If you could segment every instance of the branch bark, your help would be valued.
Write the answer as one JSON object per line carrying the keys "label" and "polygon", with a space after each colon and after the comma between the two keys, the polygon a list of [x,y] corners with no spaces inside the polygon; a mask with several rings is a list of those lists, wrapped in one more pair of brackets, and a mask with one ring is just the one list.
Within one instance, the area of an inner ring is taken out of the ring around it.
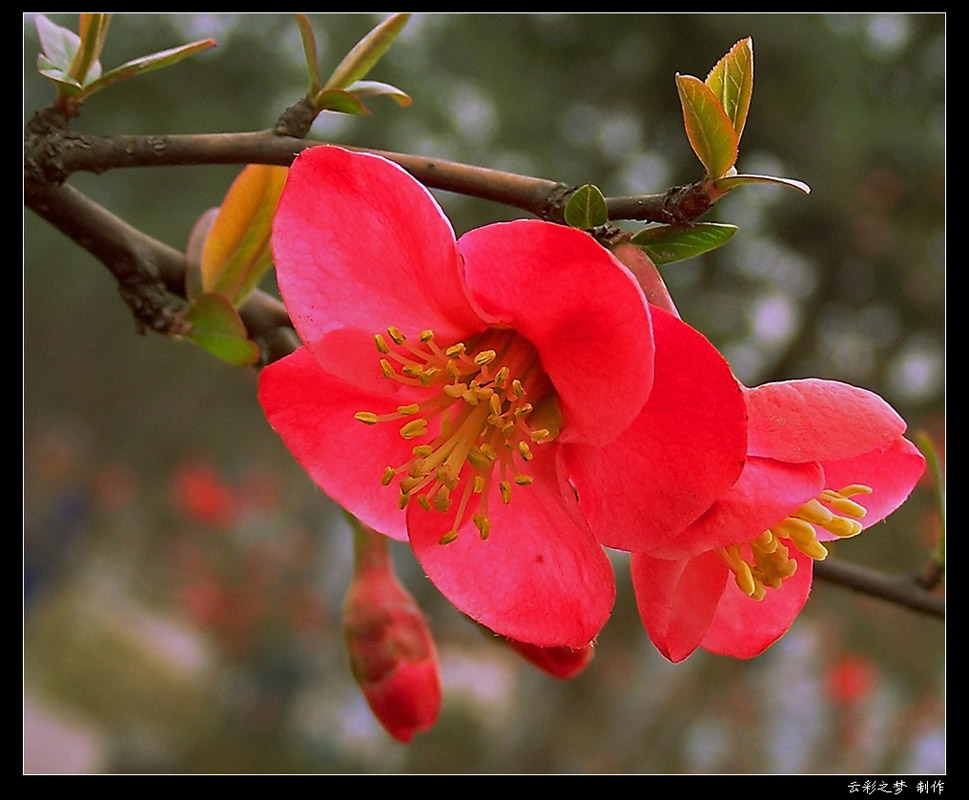
{"label": "branch bark", "polygon": [[[261,163],[288,166],[302,150],[326,143],[280,135],[272,130],[223,134],[107,137],[73,133],[51,127],[27,142],[28,178],[45,183],[62,183],[74,172],[84,171],[98,173],[120,168],[184,165]],[[346,149],[377,154],[394,161],[427,186],[488,200],[519,209],[551,221],[563,222],[565,204],[574,188],[560,182],[444,160],[380,150],[346,147]],[[671,188],[662,194],[606,198],[609,218],[669,223],[691,221],[705,213],[712,205],[701,183]]]}

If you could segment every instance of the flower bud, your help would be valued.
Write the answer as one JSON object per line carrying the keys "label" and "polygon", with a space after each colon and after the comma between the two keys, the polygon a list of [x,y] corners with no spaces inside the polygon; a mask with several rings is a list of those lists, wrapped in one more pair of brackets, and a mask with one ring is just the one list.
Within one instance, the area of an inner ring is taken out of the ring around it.
{"label": "flower bud", "polygon": [[399,583],[392,569],[385,537],[367,529],[354,520],[355,574],[345,599],[343,611],[343,627],[350,668],[375,716],[392,736],[402,742],[409,742],[414,734],[430,729],[436,720],[441,704],[441,692],[435,648],[427,622],[414,600]]}

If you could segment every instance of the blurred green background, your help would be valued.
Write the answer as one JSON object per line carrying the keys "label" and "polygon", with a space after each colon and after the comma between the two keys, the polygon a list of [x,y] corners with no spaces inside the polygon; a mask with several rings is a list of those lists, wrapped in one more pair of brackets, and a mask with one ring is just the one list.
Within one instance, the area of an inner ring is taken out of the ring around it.
{"label": "blurred green background", "polygon": [[[740,663],[699,652],[675,667],[656,654],[638,620],[622,553],[616,555],[618,602],[588,671],[568,684],[546,677],[476,631],[424,580],[407,547],[393,550],[400,572],[432,621],[440,655],[445,707],[437,727],[406,748],[390,740],[371,717],[345,669],[338,610],[349,574],[349,533],[336,508],[314,488],[266,424],[256,401],[256,372],[226,367],[200,350],[153,335],[140,336],[106,269],[29,211],[24,221],[25,770],[90,772],[944,772],[944,625],[821,581],[789,634],[759,659]],[[599,187],[608,195],[655,192],[699,178],[700,168],[685,139],[673,73],[704,75],[737,39],[754,36],[756,86],[738,168],[797,178],[814,188],[810,197],[770,186],[739,189],[706,218],[741,226],[722,251],[663,269],[682,316],[712,339],[747,384],[811,375],[848,381],[881,393],[917,428],[944,439],[945,341],[945,15],[542,15],[416,15],[370,77],[400,86],[415,99],[406,110],[381,97],[368,102],[373,117],[322,116],[312,134],[323,140],[423,154]],[[75,129],[106,134],[244,131],[267,127],[306,90],[298,32],[291,15],[116,15],[101,59],[106,66],[211,35],[219,48],[98,94],[86,104]],[[239,168],[214,166],[78,174],[70,182],[128,221],[180,249],[199,214],[219,203]],[[897,572],[920,569],[935,542],[937,524],[928,483],[888,522],[834,549],[838,557]],[[380,17],[350,14],[312,16],[325,74]],[[24,16],[25,119],[52,100],[54,91],[34,70],[37,46],[33,17]],[[441,193],[457,231],[518,215],[513,209]],[[55,14],[54,21],[76,29],[76,18]]]}

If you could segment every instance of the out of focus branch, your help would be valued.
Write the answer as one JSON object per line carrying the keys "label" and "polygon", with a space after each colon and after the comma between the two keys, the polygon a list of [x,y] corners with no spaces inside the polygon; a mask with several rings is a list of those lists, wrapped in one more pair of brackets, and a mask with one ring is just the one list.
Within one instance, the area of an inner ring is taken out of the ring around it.
{"label": "out of focus branch", "polygon": [[890,575],[876,570],[855,564],[834,559],[814,563],[814,570],[817,577],[871,596],[880,598],[925,614],[945,619],[945,598],[929,591],[919,584],[918,579],[911,576]]}

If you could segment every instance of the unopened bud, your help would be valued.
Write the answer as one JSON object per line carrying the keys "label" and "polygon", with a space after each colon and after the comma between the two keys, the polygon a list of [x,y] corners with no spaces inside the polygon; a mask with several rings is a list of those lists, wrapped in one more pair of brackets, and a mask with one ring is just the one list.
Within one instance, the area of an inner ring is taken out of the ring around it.
{"label": "unopened bud", "polygon": [[350,668],[375,716],[392,736],[401,742],[409,742],[415,734],[430,729],[436,720],[441,704],[441,692],[435,647],[427,622],[413,598],[399,583],[392,569],[385,537],[367,529],[354,520],[354,538],[356,558],[355,573],[344,602],[343,627]]}

